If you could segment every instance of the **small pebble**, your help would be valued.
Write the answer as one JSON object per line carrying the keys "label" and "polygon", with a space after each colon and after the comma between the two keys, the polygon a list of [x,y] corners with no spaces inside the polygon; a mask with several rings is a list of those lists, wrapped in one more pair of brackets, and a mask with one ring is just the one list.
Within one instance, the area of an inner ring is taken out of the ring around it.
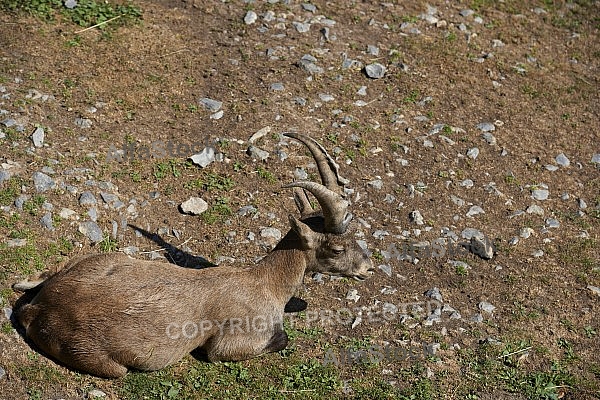
{"label": "small pebble", "polygon": [[491,313],[497,308],[494,306],[490,303],[486,301],[483,301],[478,304],[478,308],[483,311],[489,313]]}
{"label": "small pebble", "polygon": [[209,111],[214,113],[215,112],[219,111],[219,110],[222,106],[223,102],[215,100],[208,98],[202,98],[200,99],[199,100],[199,104]]}
{"label": "small pebble", "polygon": [[374,79],[384,78],[386,71],[386,67],[379,63],[372,63],[374,64],[370,64],[365,67],[365,71],[368,77]]}
{"label": "small pebble", "polygon": [[49,176],[41,172],[34,172],[32,176],[34,183],[35,188],[37,192],[45,192],[56,187],[55,181]]}
{"label": "small pebble", "polygon": [[536,189],[532,191],[532,197],[536,200],[541,200],[539,201],[547,200],[549,196],[549,191],[545,189]]}
{"label": "small pebble", "polygon": [[44,140],[45,134],[44,129],[41,127],[37,127],[39,128],[36,128],[32,135],[32,140],[35,147],[38,148],[43,147]]}
{"label": "small pebble", "polygon": [[191,161],[202,168],[206,167],[214,161],[215,161],[215,149],[210,146],[205,148],[199,153],[195,154],[191,156]]}
{"label": "small pebble", "polygon": [[208,206],[207,202],[203,199],[198,197],[192,197],[180,204],[180,208],[183,213],[193,215],[199,215],[208,210]]}
{"label": "small pebble", "polygon": [[483,132],[490,132],[495,130],[495,125],[492,123],[488,122],[484,122],[477,125],[477,128]]}
{"label": "small pebble", "polygon": [[78,227],[79,232],[85,235],[91,242],[96,243],[101,242],[104,238],[103,233],[101,229],[96,222],[91,221],[87,221],[79,224],[79,229]]}
{"label": "small pebble", "polygon": [[566,156],[564,153],[560,153],[560,154],[556,156],[555,160],[558,165],[563,167],[567,167],[570,165],[570,161]]}
{"label": "small pebble", "polygon": [[247,26],[248,25],[255,23],[258,17],[256,13],[256,12],[255,12],[251,10],[247,12],[244,17],[244,22]]}

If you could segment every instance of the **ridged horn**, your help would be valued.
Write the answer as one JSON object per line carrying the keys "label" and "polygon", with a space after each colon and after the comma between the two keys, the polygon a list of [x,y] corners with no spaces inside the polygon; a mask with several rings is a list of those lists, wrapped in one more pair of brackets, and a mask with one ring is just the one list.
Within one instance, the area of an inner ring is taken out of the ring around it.
{"label": "ridged horn", "polygon": [[345,232],[352,218],[352,214],[347,211],[349,203],[337,193],[329,189],[323,185],[315,182],[297,181],[283,186],[287,188],[293,187],[305,189],[313,194],[320,205],[324,220],[324,231],[330,233],[341,234]]}
{"label": "ridged horn", "polygon": [[339,166],[320,143],[314,139],[306,135],[294,132],[285,132],[281,135],[301,141],[310,151],[316,162],[323,185],[330,190],[343,195],[343,186],[349,183],[349,181],[339,175]]}

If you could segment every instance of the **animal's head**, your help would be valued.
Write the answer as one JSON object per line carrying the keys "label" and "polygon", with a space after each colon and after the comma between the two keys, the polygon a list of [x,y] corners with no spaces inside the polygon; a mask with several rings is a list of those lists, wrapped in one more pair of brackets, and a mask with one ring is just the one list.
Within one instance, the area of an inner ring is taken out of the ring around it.
{"label": "animal's head", "polygon": [[[338,166],[321,145],[310,137],[296,133],[284,133],[284,135],[302,142],[310,151],[316,162],[321,178],[322,184],[314,182],[302,181],[293,182],[284,187],[294,187],[294,198],[301,215],[300,219],[289,217],[291,227],[298,237],[304,250],[309,250],[313,256],[309,259],[308,271],[312,271],[346,276],[361,280],[369,276],[373,269],[373,264],[366,251],[359,246],[354,236],[354,230],[352,220],[352,215],[348,210],[349,203],[345,198],[343,187],[348,181],[340,176],[338,172]],[[312,193],[320,205],[321,211],[315,211],[309,201],[307,192]]]}

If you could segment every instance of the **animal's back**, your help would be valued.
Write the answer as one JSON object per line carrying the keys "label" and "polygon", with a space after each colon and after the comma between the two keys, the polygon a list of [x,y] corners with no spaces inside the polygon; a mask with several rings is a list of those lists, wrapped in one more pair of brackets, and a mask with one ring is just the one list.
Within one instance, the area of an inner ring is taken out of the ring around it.
{"label": "animal's back", "polygon": [[121,364],[140,369],[149,370],[160,368],[180,358],[198,345],[199,336],[186,337],[180,334],[175,340],[166,329],[173,323],[179,326],[188,321],[199,324],[197,312],[215,315],[214,295],[209,290],[200,297],[191,289],[199,279],[209,288],[212,280],[216,291],[236,271],[218,271],[216,267],[203,270],[190,270],[165,263],[134,260],[121,253],[89,255],[75,260],[45,282],[30,304],[25,305],[16,313],[20,323],[25,327],[27,336],[42,350],[67,364],[78,364],[78,359],[83,359],[89,364],[87,357],[103,354]]}

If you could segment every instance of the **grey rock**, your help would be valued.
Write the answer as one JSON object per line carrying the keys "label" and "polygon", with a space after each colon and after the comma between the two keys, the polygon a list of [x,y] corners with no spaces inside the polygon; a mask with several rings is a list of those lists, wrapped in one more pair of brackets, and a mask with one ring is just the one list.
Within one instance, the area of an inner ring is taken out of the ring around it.
{"label": "grey rock", "polygon": [[90,119],[84,118],[76,118],[75,121],[75,125],[80,128],[85,129],[91,128],[92,124],[92,122]]}
{"label": "grey rock", "polygon": [[496,251],[495,245],[490,241],[487,237],[482,239],[482,238],[476,236],[472,236],[468,248],[470,252],[482,258],[483,259],[488,260],[492,259]]}
{"label": "grey rock", "polygon": [[578,205],[580,209],[586,209],[588,207],[586,201],[581,198],[579,198],[578,201]]}
{"label": "grey rock", "polygon": [[593,293],[596,295],[600,296],[600,288],[595,286],[589,285],[588,284],[587,289],[588,289]]}
{"label": "grey rock", "polygon": [[119,201],[119,197],[116,195],[111,193],[101,192],[100,195],[103,201],[107,204],[112,205],[118,202]]}
{"label": "grey rock", "polygon": [[559,228],[560,226],[560,222],[557,220],[553,218],[547,218],[545,222],[548,228]]}
{"label": "grey rock", "polygon": [[367,86],[362,86],[358,89],[357,94],[361,96],[366,96],[367,94],[366,89],[367,91]]}
{"label": "grey rock", "polygon": [[294,172],[294,178],[297,180],[307,180],[309,177],[308,173],[303,169],[305,168],[297,167]]}
{"label": "grey rock", "polygon": [[5,371],[1,366],[0,368],[0,381],[6,376],[6,372]]}
{"label": "grey rock", "polygon": [[309,31],[310,29],[311,24],[309,23],[303,23],[295,21],[291,23],[293,24],[293,25],[299,33],[305,33]]}
{"label": "grey rock", "polygon": [[350,289],[347,293],[346,297],[345,298],[346,300],[350,300],[356,302],[360,299],[360,297],[362,296],[358,295],[358,291],[355,289]]}
{"label": "grey rock", "polygon": [[300,106],[305,106],[307,102],[305,98],[299,97],[295,97],[294,99],[294,103]]}
{"label": "grey rock", "polygon": [[241,207],[238,211],[238,215],[241,216],[245,216],[252,215],[256,214],[258,210],[257,209],[255,206],[251,205]]}
{"label": "grey rock", "polygon": [[537,215],[543,216],[544,214],[544,210],[539,206],[535,204],[531,204],[526,210],[527,213]]}
{"label": "grey rock", "polygon": [[32,176],[35,188],[37,192],[45,192],[56,187],[55,181],[49,176],[41,172],[34,172]]}
{"label": "grey rock", "polygon": [[423,225],[424,223],[424,219],[419,210],[415,210],[410,213],[409,217],[412,222],[418,225]]}
{"label": "grey rock", "polygon": [[102,241],[104,237],[101,229],[96,222],[91,221],[87,221],[79,224],[79,229],[78,227],[79,232],[83,234],[93,243],[97,243]]}
{"label": "grey rock", "polygon": [[215,112],[219,111],[223,104],[221,101],[215,100],[208,98],[200,98],[199,100],[199,104],[204,108],[211,112],[215,113]]}
{"label": "grey rock", "polygon": [[528,227],[524,227],[520,229],[519,235],[520,237],[526,239],[530,237],[534,232],[534,231],[532,228]]}
{"label": "grey rock", "polygon": [[69,9],[74,9],[77,5],[77,1],[75,0],[66,0],[64,3],[65,7]]}
{"label": "grey rock", "polygon": [[461,233],[461,237],[467,240],[471,240],[472,237],[477,237],[481,239],[485,239],[485,235],[480,231],[474,228],[465,228]]}
{"label": "grey rock", "polygon": [[316,60],[314,57],[305,55],[298,61],[297,65],[303,69],[307,72],[312,75],[316,75],[321,74],[325,71],[322,67],[316,65]]}
{"label": "grey rock", "polygon": [[43,147],[43,146],[45,135],[44,129],[41,127],[37,127],[33,133],[32,135],[32,139],[34,146],[38,148]]}
{"label": "grey rock", "polygon": [[497,308],[494,306],[490,303],[486,301],[483,301],[478,304],[478,308],[483,311],[489,313],[491,313]]}
{"label": "grey rock", "polygon": [[26,245],[27,245],[27,239],[9,239],[5,242],[7,246],[7,247],[11,248],[12,247],[22,247]]}
{"label": "grey rock", "polygon": [[139,252],[139,248],[135,246],[128,246],[122,249],[122,251],[127,255],[133,256]]}
{"label": "grey rock", "polygon": [[149,193],[149,198],[153,200],[158,199],[160,196],[160,192],[156,191],[153,191]]}
{"label": "grey rock", "polygon": [[208,210],[208,203],[201,198],[197,197],[191,197],[180,205],[181,211],[184,213],[194,215],[199,215]]}
{"label": "grey rock", "polygon": [[98,211],[96,207],[93,207],[88,210],[87,215],[90,217],[91,221],[96,222],[98,218]]}
{"label": "grey rock", "polygon": [[205,148],[199,153],[195,154],[191,156],[191,161],[202,168],[206,167],[215,160],[215,149],[210,146]]}
{"label": "grey rock", "polygon": [[270,153],[257,147],[252,145],[250,145],[247,150],[247,155],[248,155],[254,159],[257,159],[262,161],[266,160],[269,157]]}
{"label": "grey rock", "polygon": [[479,124],[475,127],[483,132],[490,132],[495,130],[495,125],[492,123],[488,122],[484,122]]}
{"label": "grey rock", "polygon": [[466,179],[460,182],[460,186],[465,187],[468,189],[473,187],[474,186],[474,182],[470,179]]}
{"label": "grey rock", "polygon": [[278,241],[282,238],[282,234],[280,230],[276,228],[272,227],[268,227],[260,230],[259,235],[264,238],[270,238],[276,240],[274,241]]}
{"label": "grey rock", "polygon": [[265,126],[254,133],[249,139],[249,143],[253,144],[271,132],[272,129],[271,126]]}
{"label": "grey rock", "polygon": [[600,164],[600,153],[597,153],[592,156],[591,162],[595,164]]}
{"label": "grey rock", "polygon": [[461,207],[465,205],[465,201],[462,199],[453,195],[451,195],[451,201],[458,206]]}
{"label": "grey rock", "polygon": [[476,147],[469,149],[466,154],[467,154],[468,157],[472,159],[476,159],[478,157],[479,153],[479,149]]}
{"label": "grey rock", "polygon": [[380,179],[377,179],[370,181],[366,184],[371,187],[379,190],[383,188],[383,181]]}
{"label": "grey rock", "polygon": [[439,288],[435,287],[433,287],[425,292],[424,295],[428,297],[438,301],[441,303],[443,302],[443,298]]}
{"label": "grey rock", "polygon": [[386,71],[386,67],[379,63],[372,63],[374,64],[370,64],[365,67],[365,71],[366,75],[370,78],[375,79],[383,78],[385,75]]}
{"label": "grey rock", "polygon": [[15,200],[14,204],[17,209],[21,211],[23,210],[23,206],[25,202],[29,199],[29,196],[24,194],[20,195],[15,199]]}
{"label": "grey rock", "polygon": [[468,17],[474,14],[476,12],[470,9],[464,9],[460,11],[459,14],[464,17]]}
{"label": "grey rock", "polygon": [[547,164],[549,165],[545,165],[545,168],[549,171],[553,172],[559,169],[559,167],[556,167],[558,166]]}
{"label": "grey rock", "polygon": [[1,184],[5,181],[9,179],[10,179],[11,175],[12,174],[8,171],[4,170],[0,170],[0,184]]}
{"label": "grey rock", "polygon": [[51,212],[46,212],[40,220],[40,222],[45,229],[52,231],[55,229],[53,225],[52,214]]}
{"label": "grey rock", "polygon": [[388,264],[381,264],[383,265],[379,265],[378,268],[379,269],[383,272],[390,277],[392,276],[392,270],[390,265]]}
{"label": "grey rock", "polygon": [[496,137],[490,132],[484,132],[482,135],[482,136],[487,143],[491,145],[496,145],[497,143]]}
{"label": "grey rock", "polygon": [[97,201],[94,195],[89,191],[83,191],[79,198],[79,204],[82,206],[92,206],[97,204]]}
{"label": "grey rock", "polygon": [[70,219],[78,214],[77,213],[77,212],[71,209],[67,208],[62,208],[60,212],[59,213],[60,218],[65,219]]}
{"label": "grey rock", "polygon": [[380,51],[378,47],[373,45],[368,45],[367,48],[367,54],[372,55],[376,57],[379,56]]}
{"label": "grey rock", "polygon": [[321,101],[326,102],[334,101],[335,99],[335,97],[333,95],[324,93],[321,93],[318,95]]}
{"label": "grey rock", "polygon": [[388,231],[384,230],[377,230],[373,233],[373,237],[376,239],[381,240],[387,236],[391,235],[390,234]]}
{"label": "grey rock", "polygon": [[247,25],[253,24],[257,21],[258,17],[255,11],[250,10],[245,14],[244,19],[244,23]]}
{"label": "grey rock", "polygon": [[540,249],[541,250],[537,250],[531,253],[532,256],[538,258],[543,257],[544,253],[544,251]]}
{"label": "grey rock", "polygon": [[284,83],[278,82],[274,83],[273,82],[270,86],[270,89],[274,91],[283,91],[285,88],[283,84]]}
{"label": "grey rock", "polygon": [[107,396],[104,392],[98,389],[94,389],[87,393],[87,395],[88,399],[92,399],[103,398]]}
{"label": "grey rock", "polygon": [[303,10],[308,11],[314,13],[317,11],[317,7],[315,5],[308,3],[303,3],[302,6]]}
{"label": "grey rock", "polygon": [[570,165],[570,161],[564,153],[561,153],[556,156],[555,160],[558,165],[563,167],[567,167]]}
{"label": "grey rock", "polygon": [[474,205],[475,206],[471,206],[469,210],[466,214],[467,217],[472,217],[476,215],[485,213],[485,212],[480,206]]}
{"label": "grey rock", "polygon": [[476,314],[470,318],[470,321],[473,322],[478,323],[482,323],[484,319],[481,313],[478,313]]}
{"label": "grey rock", "polygon": [[536,200],[541,200],[539,201],[547,200],[549,196],[549,191],[545,189],[536,189],[532,191],[532,197]]}
{"label": "grey rock", "polygon": [[3,125],[8,128],[15,126],[17,123],[17,121],[11,118],[9,118],[3,121],[2,122]]}

